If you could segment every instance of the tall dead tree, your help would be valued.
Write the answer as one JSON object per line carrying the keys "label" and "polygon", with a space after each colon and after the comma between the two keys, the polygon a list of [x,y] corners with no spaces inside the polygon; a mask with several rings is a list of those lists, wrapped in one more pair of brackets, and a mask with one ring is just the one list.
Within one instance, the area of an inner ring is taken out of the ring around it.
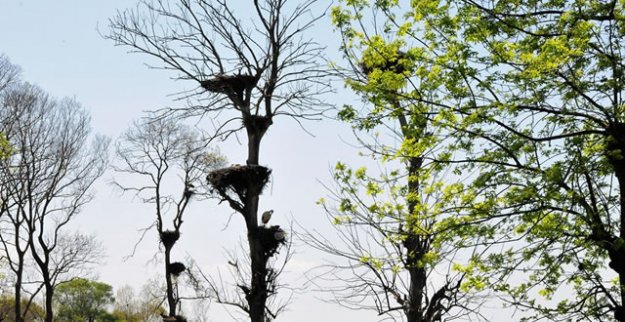
{"label": "tall dead tree", "polygon": [[[116,152],[122,164],[113,167],[118,172],[131,175],[132,182],[118,180],[114,183],[125,192],[133,193],[142,201],[153,205],[156,219],[150,227],[156,228],[163,249],[164,261],[164,273],[166,284],[166,298],[169,310],[168,316],[182,320],[178,311],[180,303],[176,278],[186,270],[184,263],[172,261],[172,248],[180,237],[184,214],[191,199],[205,199],[208,195],[208,189],[201,187],[205,173],[223,164],[223,158],[209,148],[208,143],[199,133],[171,120],[163,119],[156,119],[136,123],[123,135],[118,143]],[[171,225],[167,224],[171,219]]]}
{"label": "tall dead tree", "polygon": [[267,266],[268,261],[276,252],[284,232],[277,226],[266,227],[258,224],[259,197],[268,181],[272,170],[260,165],[260,143],[277,116],[285,115],[299,120],[319,116],[322,103],[317,96],[328,90],[325,71],[319,66],[323,48],[305,35],[323,15],[312,15],[312,10],[323,3],[317,0],[260,0],[237,2],[245,7],[236,8],[227,0],[144,0],[133,10],[121,12],[110,21],[111,33],[108,37],[120,45],[130,47],[132,51],[147,54],[161,62],[156,67],[174,71],[179,79],[195,81],[199,86],[194,94],[203,95],[199,105],[165,110],[163,115],[176,117],[207,116],[214,118],[220,113],[227,118],[216,126],[216,134],[226,137],[244,129],[247,137],[247,165],[238,165],[212,172],[207,178],[216,193],[244,218],[247,230],[251,274],[249,284],[239,286],[246,303],[237,306],[247,312],[253,322],[265,322],[267,317],[276,318],[266,304],[274,288],[275,276]]}

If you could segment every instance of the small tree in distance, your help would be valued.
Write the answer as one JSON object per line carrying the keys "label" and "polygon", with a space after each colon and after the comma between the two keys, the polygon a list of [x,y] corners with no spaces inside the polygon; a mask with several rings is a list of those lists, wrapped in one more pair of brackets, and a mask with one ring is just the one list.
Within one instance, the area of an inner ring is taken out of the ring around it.
{"label": "small tree in distance", "polygon": [[203,178],[206,173],[221,165],[224,161],[220,155],[209,148],[208,144],[209,140],[202,137],[201,133],[192,130],[172,120],[159,118],[135,123],[121,138],[117,145],[117,155],[121,161],[120,165],[113,168],[120,174],[129,174],[132,179],[128,184],[121,176],[115,183],[124,192],[134,193],[140,200],[154,206],[155,220],[149,228],[155,228],[158,234],[164,257],[164,274],[166,285],[166,298],[170,317],[177,316],[180,303],[178,292],[177,277],[187,269],[183,263],[172,260],[172,248],[181,235],[184,214],[191,199],[206,199],[209,193],[203,184]]}
{"label": "small tree in distance", "polygon": [[105,318],[109,315],[106,309],[107,305],[112,304],[114,300],[111,286],[101,282],[93,281],[81,278],[77,278],[58,286],[55,296],[55,302],[59,307],[56,321],[84,321],[93,322]]}

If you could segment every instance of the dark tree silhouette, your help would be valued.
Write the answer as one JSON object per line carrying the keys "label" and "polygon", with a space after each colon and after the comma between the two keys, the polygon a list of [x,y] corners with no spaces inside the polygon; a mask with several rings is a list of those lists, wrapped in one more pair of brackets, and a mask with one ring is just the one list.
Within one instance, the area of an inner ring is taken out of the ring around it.
{"label": "dark tree silhouette", "polygon": [[[253,322],[263,322],[275,315],[266,304],[276,278],[266,264],[282,242],[273,236],[285,236],[279,226],[262,227],[258,222],[259,197],[268,181],[271,171],[260,164],[261,141],[277,116],[282,115],[300,120],[320,115],[323,105],[318,96],[329,89],[325,71],[320,64],[323,48],[304,35],[322,15],[316,16],[310,12],[320,1],[257,0],[246,2],[250,11],[238,13],[224,0],[209,0],[141,1],[137,9],[121,12],[110,21],[111,33],[108,37],[120,45],[130,47],[132,51],[146,54],[161,62],[156,67],[174,71],[179,79],[195,81],[200,87],[187,95],[202,94],[202,100],[196,105],[162,110],[162,117],[210,116],[213,120],[221,113],[225,120],[216,124],[216,135],[226,137],[244,129],[247,139],[247,160],[245,164],[210,172],[208,180],[216,193],[244,218],[247,230],[250,269],[249,284],[239,286],[245,302],[235,304],[247,312]],[[218,301],[234,304],[217,296]]]}

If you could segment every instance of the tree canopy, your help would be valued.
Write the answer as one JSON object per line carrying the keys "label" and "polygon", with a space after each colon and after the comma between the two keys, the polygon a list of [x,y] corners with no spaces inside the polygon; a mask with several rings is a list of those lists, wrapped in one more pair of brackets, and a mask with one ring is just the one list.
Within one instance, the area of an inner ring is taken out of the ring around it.
{"label": "tree canopy", "polygon": [[62,284],[57,287],[54,301],[58,307],[57,320],[64,321],[87,321],[91,322],[108,315],[106,306],[114,302],[112,286],[101,282],[78,278]]}

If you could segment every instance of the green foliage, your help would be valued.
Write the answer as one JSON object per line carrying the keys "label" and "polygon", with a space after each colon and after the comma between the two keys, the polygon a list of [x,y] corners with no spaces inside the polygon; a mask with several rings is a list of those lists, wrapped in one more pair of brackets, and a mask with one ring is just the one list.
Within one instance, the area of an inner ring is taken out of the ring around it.
{"label": "green foliage", "polygon": [[8,158],[11,154],[12,153],[12,149],[10,143],[6,137],[5,133],[0,132],[0,160]]}
{"label": "green foliage", "polygon": [[[623,135],[623,50],[620,45],[625,41],[625,9],[622,1],[509,1],[438,1],[413,3],[412,16],[419,22],[430,50],[439,53],[442,69],[439,75],[446,80],[445,95],[456,102],[454,110],[460,112],[463,135],[455,145],[474,161],[469,168],[480,173],[470,187],[477,195],[475,205],[466,220],[481,230],[491,227],[492,237],[511,241],[505,254],[484,255],[485,265],[468,271],[479,281],[465,285],[480,290],[480,280],[490,276],[487,284],[512,297],[512,301],[534,309],[535,318],[558,319],[602,319],[608,315],[625,322],[621,299],[625,289],[606,283],[625,271],[619,259],[624,255],[618,246],[623,237],[623,208],[620,193],[625,187],[625,169],[621,160],[625,141]],[[509,275],[520,275],[525,282],[507,283]],[[549,303],[559,295],[567,294],[567,301]]]}
{"label": "green foliage", "polygon": [[[0,320],[7,321],[16,321],[15,314],[15,300],[13,297],[5,296],[0,296]],[[24,313],[24,322],[33,322],[40,321],[44,318],[45,314],[44,309],[36,303],[31,303],[25,315]],[[27,303],[28,305],[28,300],[21,300],[22,308],[26,308]]]}
{"label": "green foliage", "polygon": [[[404,12],[398,1],[345,1],[332,9],[333,22],[343,38],[343,53],[350,66],[346,72],[337,67],[344,75],[355,75],[344,79],[346,85],[363,99],[364,107],[346,105],[337,113],[340,119],[352,125],[359,135],[359,140],[377,163],[378,172],[362,167],[357,168],[338,162],[334,170],[335,189],[334,204],[323,199],[320,203],[330,215],[340,235],[349,240],[348,251],[334,250],[351,260],[357,276],[353,281],[355,285],[365,284],[370,287],[356,298],[386,298],[377,304],[378,314],[391,314],[400,307],[408,321],[435,320],[435,316],[446,313],[439,305],[425,309],[430,301],[439,303],[434,294],[439,291],[449,299],[456,298],[460,285],[458,281],[468,274],[457,270],[440,283],[431,278],[439,271],[448,271],[450,261],[459,249],[493,234],[493,227],[469,225],[472,221],[486,216],[487,208],[495,207],[459,180],[462,176],[461,170],[451,165],[458,149],[449,138],[463,126],[467,127],[475,123],[462,124],[446,92],[466,93],[456,76],[447,74],[449,63],[426,42],[414,37],[422,32],[423,24]],[[444,12],[437,1],[410,2],[419,8]],[[479,212],[471,207],[478,201],[485,205]],[[465,305],[449,300],[448,307]],[[472,216],[461,216],[470,207]],[[374,19],[377,25],[367,26]],[[368,241],[362,240],[358,236],[366,236]]]}
{"label": "green foliage", "polygon": [[111,286],[104,283],[80,278],[76,278],[68,282],[59,285],[56,289],[54,300],[58,307],[57,319],[61,321],[74,321],[98,319],[98,321],[107,321],[111,320],[111,316],[106,310],[106,306],[114,302]]}
{"label": "green foliage", "polygon": [[[422,184],[423,193],[439,191],[443,200],[461,209],[456,216],[438,217],[433,227],[414,226],[426,232],[453,231],[461,246],[468,241],[472,243],[507,242],[503,252],[485,252],[467,264],[457,264],[456,271],[464,274],[463,291],[482,290],[489,286],[526,308],[534,308],[523,319],[542,318],[557,320],[600,319],[609,316],[625,322],[625,311],[620,300],[625,294],[625,280],[619,280],[618,275],[625,276],[624,226],[625,211],[620,191],[625,190],[625,119],[623,98],[625,79],[624,52],[621,44],[625,43],[625,3],[621,1],[561,1],[543,0],[521,1],[433,1],[390,2],[343,1],[333,12],[335,26],[343,35],[343,50],[359,71],[347,84],[373,106],[369,111],[359,111],[350,106],[340,112],[341,118],[352,123],[356,129],[373,130],[395,117],[401,122],[402,142],[399,149],[380,148],[383,161],[402,160],[424,155],[440,161],[461,161],[468,165],[453,170],[455,174],[472,173],[472,182],[466,181],[460,188],[448,180],[430,181],[443,166],[433,166],[408,180]],[[423,195],[408,194],[405,199],[415,203],[414,218],[424,218]],[[359,29],[371,15],[378,19],[374,32]],[[341,210],[354,211],[354,200],[348,198]],[[392,213],[382,205],[369,205],[365,208]],[[340,217],[339,223],[349,223],[354,215],[346,214]],[[442,143],[446,146],[433,155],[427,153]],[[566,294],[567,301],[549,301]],[[339,177],[344,185],[347,181],[344,175]]]}

